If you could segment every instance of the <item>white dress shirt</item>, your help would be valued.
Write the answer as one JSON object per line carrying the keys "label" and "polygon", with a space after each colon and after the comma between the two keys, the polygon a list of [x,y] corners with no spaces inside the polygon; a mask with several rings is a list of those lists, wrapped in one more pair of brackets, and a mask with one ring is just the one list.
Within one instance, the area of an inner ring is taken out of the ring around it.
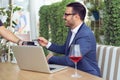
{"label": "white dress shirt", "polygon": [[70,46],[75,36],[79,29],[82,24],[82,23],[73,29],[71,29],[72,35],[70,39],[69,46]]}

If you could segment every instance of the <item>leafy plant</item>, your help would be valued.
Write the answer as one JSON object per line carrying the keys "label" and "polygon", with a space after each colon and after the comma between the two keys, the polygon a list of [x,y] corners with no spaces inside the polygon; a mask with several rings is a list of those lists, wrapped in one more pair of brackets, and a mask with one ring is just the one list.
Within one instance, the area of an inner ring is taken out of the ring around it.
{"label": "leafy plant", "polygon": [[[10,5],[6,8],[0,8],[0,15],[5,16],[6,16],[6,21],[4,22],[4,26],[7,27],[9,27],[11,22],[11,18],[12,18],[11,14],[19,10],[21,10],[21,8],[17,6]],[[12,22],[15,26],[16,23],[13,21]],[[13,24],[12,27],[14,27]],[[13,10],[12,11],[12,9],[13,9]]]}
{"label": "leafy plant", "polygon": [[6,60],[7,62],[8,57],[7,59],[8,48],[8,44],[7,43],[6,45],[7,41],[5,42],[1,41],[3,39],[0,39],[0,53],[0,57],[3,57],[5,62]]}
{"label": "leafy plant", "polygon": [[97,11],[98,11],[104,8],[104,1],[100,0],[88,0],[90,1],[86,1],[85,4],[88,9],[90,12]]}
{"label": "leafy plant", "polygon": [[85,4],[88,10],[88,15],[91,16],[92,16],[96,19],[94,20],[99,20],[100,18],[100,11],[103,10],[104,6],[104,1],[100,0],[91,0],[87,1],[87,0],[85,2]]}

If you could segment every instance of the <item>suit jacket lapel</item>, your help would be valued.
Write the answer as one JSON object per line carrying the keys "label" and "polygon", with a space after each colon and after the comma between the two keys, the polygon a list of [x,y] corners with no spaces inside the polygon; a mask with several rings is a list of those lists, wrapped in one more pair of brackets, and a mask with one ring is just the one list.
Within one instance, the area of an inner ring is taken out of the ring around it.
{"label": "suit jacket lapel", "polygon": [[65,54],[67,55],[69,50],[68,51],[69,47],[69,44],[72,33],[70,29],[67,37],[66,44]]}

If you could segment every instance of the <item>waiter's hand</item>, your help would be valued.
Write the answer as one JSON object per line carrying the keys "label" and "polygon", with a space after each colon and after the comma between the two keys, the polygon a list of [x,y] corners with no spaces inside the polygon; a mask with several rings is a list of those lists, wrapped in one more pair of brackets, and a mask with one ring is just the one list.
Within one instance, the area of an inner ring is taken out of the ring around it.
{"label": "waiter's hand", "polygon": [[19,39],[17,43],[19,46],[23,45],[23,43],[24,41],[20,39]]}

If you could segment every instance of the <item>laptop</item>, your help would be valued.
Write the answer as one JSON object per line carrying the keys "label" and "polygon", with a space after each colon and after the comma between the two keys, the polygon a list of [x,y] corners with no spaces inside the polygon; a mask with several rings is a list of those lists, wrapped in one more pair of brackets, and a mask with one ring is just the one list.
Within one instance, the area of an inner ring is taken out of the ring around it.
{"label": "laptop", "polygon": [[12,46],[12,49],[15,57],[17,61],[17,63],[20,69],[25,70],[35,71],[40,72],[49,73],[53,73],[67,68],[67,66],[58,65],[54,64],[48,64],[46,58],[45,54],[44,53],[43,48],[40,46]]}

